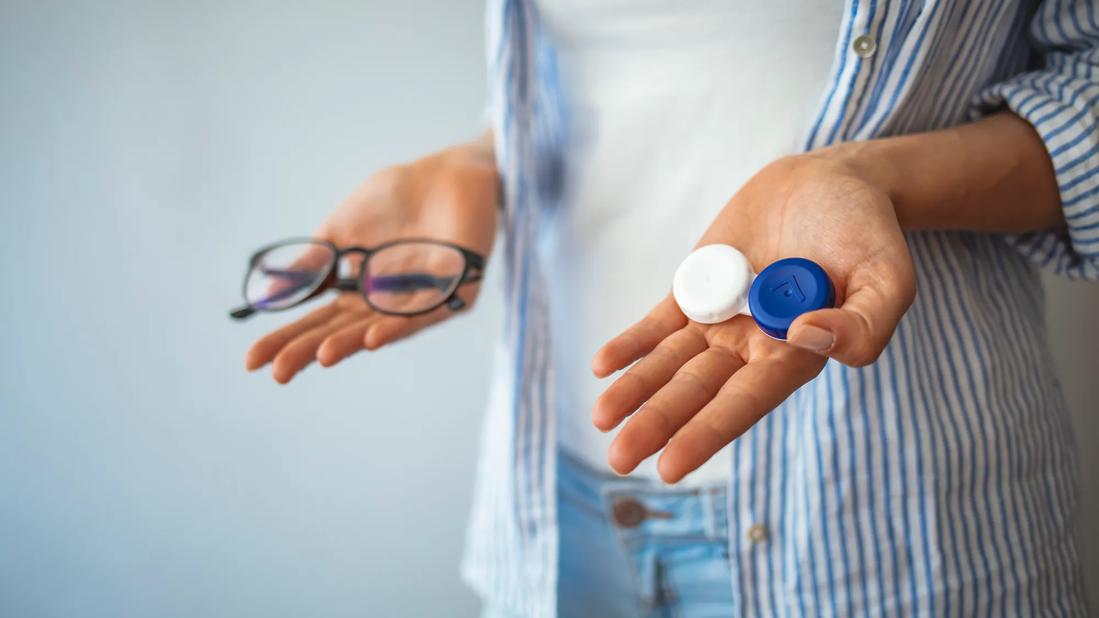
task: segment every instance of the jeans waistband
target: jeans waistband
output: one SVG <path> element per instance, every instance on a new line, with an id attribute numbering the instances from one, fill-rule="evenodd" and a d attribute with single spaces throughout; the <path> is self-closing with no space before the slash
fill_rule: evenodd
<path id="1" fill-rule="evenodd" d="M 559 455 L 558 488 L 560 499 L 572 502 L 575 506 L 596 512 L 607 519 L 617 530 L 621 539 L 628 543 L 633 536 L 651 538 L 658 537 L 721 539 L 727 537 L 727 490 L 723 482 L 690 487 L 669 486 L 650 479 L 620 477 L 610 473 L 594 469 L 571 454 L 563 451 Z"/>

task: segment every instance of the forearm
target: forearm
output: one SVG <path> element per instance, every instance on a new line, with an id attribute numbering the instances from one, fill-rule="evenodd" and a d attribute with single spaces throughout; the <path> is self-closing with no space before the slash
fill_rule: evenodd
<path id="1" fill-rule="evenodd" d="M 895 206 L 899 222 L 905 230 L 945 229 L 996 232 L 1020 232 L 1062 228 L 1065 224 L 1056 178 L 1045 145 L 1029 123 L 1005 111 L 972 123 L 932 132 L 844 144 L 822 151 L 823 155 L 838 157 L 889 194 Z"/>

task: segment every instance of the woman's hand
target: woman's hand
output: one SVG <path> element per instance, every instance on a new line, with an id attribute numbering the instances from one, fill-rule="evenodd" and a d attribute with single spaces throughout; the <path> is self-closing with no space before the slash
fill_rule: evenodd
<path id="1" fill-rule="evenodd" d="M 417 161 L 382 170 L 365 182 L 326 219 L 314 236 L 341 246 L 373 246 L 393 238 L 424 237 L 451 241 L 486 256 L 490 255 L 497 228 L 498 180 L 490 134 L 475 142 L 457 146 Z M 322 365 L 328 367 L 363 349 L 377 349 L 449 317 L 453 312 L 444 306 L 428 314 L 415 317 L 386 316 L 373 312 L 358 293 L 340 293 L 332 302 L 261 338 L 246 352 L 245 367 L 251 371 L 271 363 L 274 380 L 284 384 L 315 359 Z M 467 307 L 473 304 L 479 285 L 464 285 L 459 292 Z"/>
<path id="2" fill-rule="evenodd" d="M 809 258 L 823 266 L 835 284 L 838 308 L 805 313 L 791 325 L 787 342 L 773 340 L 759 330 L 750 317 L 738 316 L 720 324 L 706 325 L 687 320 L 670 294 L 643 319 L 599 349 L 593 361 L 593 372 L 602 378 L 639 360 L 601 395 L 593 409 L 593 423 L 606 432 L 630 417 L 609 449 L 609 463 L 618 473 L 629 473 L 644 459 L 665 448 L 657 467 L 664 481 L 674 484 L 744 432 L 822 370 L 828 356 L 857 367 L 876 360 L 915 296 L 915 276 L 909 254 L 890 195 L 847 161 L 845 148 L 782 159 L 759 172 L 730 200 L 698 244 L 725 243 L 744 252 L 757 271 L 776 260 L 793 256 Z"/>

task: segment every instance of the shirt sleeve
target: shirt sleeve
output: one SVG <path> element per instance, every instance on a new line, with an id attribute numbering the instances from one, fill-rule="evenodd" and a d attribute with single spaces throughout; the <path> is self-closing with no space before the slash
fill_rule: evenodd
<path id="1" fill-rule="evenodd" d="M 972 109 L 972 116 L 977 117 L 1005 107 L 1032 124 L 1044 142 L 1056 173 L 1067 229 L 1060 232 L 1040 232 L 1009 236 L 1008 240 L 1032 260 L 1063 275 L 1099 281 L 1099 9 L 1095 0 L 1044 0 L 1030 23 L 1030 40 L 1040 69 L 1020 74 L 987 88 L 977 96 Z"/>

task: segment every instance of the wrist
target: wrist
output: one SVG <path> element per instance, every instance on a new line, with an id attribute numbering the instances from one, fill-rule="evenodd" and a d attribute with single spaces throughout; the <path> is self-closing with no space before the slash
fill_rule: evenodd
<path id="1" fill-rule="evenodd" d="M 472 172 L 481 173 L 488 171 L 496 173 L 495 149 L 492 133 L 487 132 L 473 140 L 457 144 L 443 150 L 427 159 L 437 159 L 442 164 L 459 169 L 468 169 Z"/>
<path id="2" fill-rule="evenodd" d="M 831 159 L 866 183 L 885 193 L 893 204 L 898 221 L 904 230 L 970 230 L 992 232 L 1018 232 L 1062 228 L 1065 224 L 1057 178 L 1044 142 L 1030 124 L 1010 113 L 1004 112 L 970 123 L 930 132 L 840 144 L 808 155 Z"/>
<path id="3" fill-rule="evenodd" d="M 903 190 L 903 177 L 898 172 L 898 166 L 894 158 L 896 154 L 883 147 L 879 141 L 846 142 L 832 146 L 810 154 L 822 157 L 830 161 L 846 174 L 856 178 L 861 182 L 870 186 L 887 196 L 893 204 L 899 219 L 902 213 L 897 207 Z"/>
<path id="4" fill-rule="evenodd" d="M 499 200 L 499 178 L 490 133 L 487 138 L 483 136 L 475 140 L 455 145 L 408 163 L 398 166 L 403 176 L 410 179 L 413 184 L 427 191 L 444 190 L 455 190 L 466 195 L 490 196 L 493 208 Z"/>
<path id="5" fill-rule="evenodd" d="M 965 186 L 953 178 L 960 170 L 945 170 L 938 166 L 935 151 L 949 147 L 950 135 L 938 135 L 936 144 L 929 144 L 918 136 L 887 138 L 838 144 L 814 153 L 832 161 L 847 173 L 886 195 L 892 204 L 899 224 L 905 230 L 938 229 L 951 215 L 941 210 L 952 208 L 963 201 L 961 195 L 956 195 L 955 188 Z"/>

